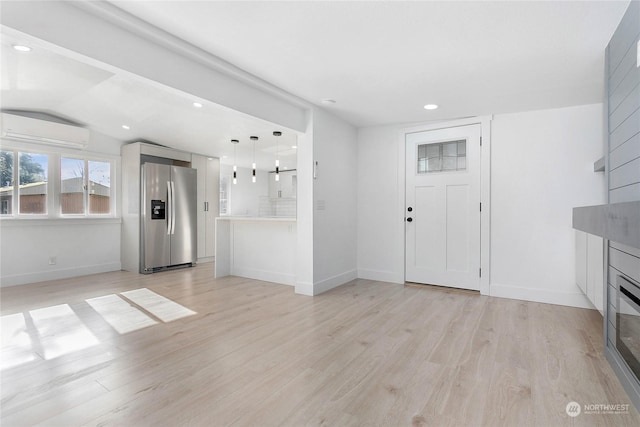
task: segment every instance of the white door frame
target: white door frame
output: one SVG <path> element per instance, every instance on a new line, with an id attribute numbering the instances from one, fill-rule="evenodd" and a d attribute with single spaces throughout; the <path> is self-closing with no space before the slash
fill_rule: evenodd
<path id="1" fill-rule="evenodd" d="M 403 277 L 406 282 L 405 262 L 406 258 L 405 208 L 406 186 L 406 145 L 405 140 L 406 134 L 427 131 L 477 124 L 481 124 L 482 145 L 480 155 L 481 171 L 480 182 L 481 201 L 482 205 L 480 239 L 481 248 L 480 261 L 481 266 L 480 291 L 481 295 L 490 295 L 490 206 L 491 172 L 490 165 L 491 158 L 490 154 L 491 148 L 491 123 L 493 116 L 489 115 L 416 126 L 402 129 L 398 137 L 398 195 L 399 193 L 397 210 L 398 214 L 398 232 L 403 234 Z"/>

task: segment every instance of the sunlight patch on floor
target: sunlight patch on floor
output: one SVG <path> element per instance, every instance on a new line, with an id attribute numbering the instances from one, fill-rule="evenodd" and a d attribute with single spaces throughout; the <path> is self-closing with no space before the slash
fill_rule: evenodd
<path id="1" fill-rule="evenodd" d="M 36 356 L 32 351 L 31 340 L 28 333 L 25 318 L 22 312 L 10 315 L 2 316 L 0 320 L 1 347 L 0 354 L 0 369 L 4 369 L 19 365 L 34 360 Z"/>
<path id="2" fill-rule="evenodd" d="M 68 304 L 62 304 L 8 315 L 0 317 L 1 323 L 0 370 L 11 368 L 42 358 L 49 360 L 99 344 L 99 340 Z M 87 304 L 119 334 L 125 334 L 165 322 L 171 322 L 197 313 L 146 288 L 142 288 L 116 294 L 110 294 L 85 300 Z"/>
<path id="3" fill-rule="evenodd" d="M 98 340 L 85 325 L 67 303 L 59 305 L 33 310 L 29 312 L 38 335 L 38 340 L 41 347 L 44 359 L 48 360 L 98 344 Z"/>
<path id="4" fill-rule="evenodd" d="M 146 288 L 143 288 L 121 293 L 123 296 L 152 314 L 164 322 L 170 322 L 185 317 L 197 314 L 197 313 L 179 304 L 156 293 Z"/>
<path id="5" fill-rule="evenodd" d="M 158 323 L 123 299 L 117 295 L 113 294 L 85 300 L 100 316 L 120 334 L 124 334 L 150 326 L 154 325 Z"/>

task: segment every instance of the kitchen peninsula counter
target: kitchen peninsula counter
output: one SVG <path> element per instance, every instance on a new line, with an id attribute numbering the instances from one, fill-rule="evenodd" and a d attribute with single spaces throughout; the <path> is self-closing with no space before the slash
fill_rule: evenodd
<path id="1" fill-rule="evenodd" d="M 296 217 L 234 217 L 226 216 L 216 218 L 216 247 L 215 278 L 231 275 L 284 284 L 293 286 L 295 282 Z"/>

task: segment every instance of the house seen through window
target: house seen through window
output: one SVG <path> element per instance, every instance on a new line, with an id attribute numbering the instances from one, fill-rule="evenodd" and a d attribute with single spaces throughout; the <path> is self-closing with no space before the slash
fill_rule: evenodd
<path id="1" fill-rule="evenodd" d="M 0 214 L 11 215 L 17 210 L 19 214 L 47 214 L 48 165 L 49 159 L 47 155 L 32 153 L 6 151 L 2 150 L 0 154 Z M 13 185 L 17 176 L 18 180 L 18 189 Z M 17 205 L 14 200 L 20 200 Z"/>
<path id="2" fill-rule="evenodd" d="M 111 179 L 111 166 L 109 162 L 61 157 L 61 198 L 60 202 L 62 214 L 103 214 L 109 214 L 111 205 L 110 201 L 111 193 L 110 183 Z"/>

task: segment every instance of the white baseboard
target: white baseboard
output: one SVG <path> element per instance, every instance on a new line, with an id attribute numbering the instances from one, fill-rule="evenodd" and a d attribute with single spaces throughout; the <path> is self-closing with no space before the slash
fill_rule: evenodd
<path id="1" fill-rule="evenodd" d="M 313 296 L 313 283 L 303 282 L 297 282 L 295 285 L 295 293 L 298 294 L 308 296 Z"/>
<path id="2" fill-rule="evenodd" d="M 404 274 L 390 271 L 382 271 L 366 269 L 358 269 L 357 273 L 357 277 L 363 279 L 379 281 L 401 284 L 405 283 Z"/>
<path id="3" fill-rule="evenodd" d="M 324 280 L 320 281 L 314 283 L 313 288 L 313 295 L 317 295 L 344 284 L 349 282 L 358 278 L 357 270 L 352 270 L 336 275 Z"/>
<path id="4" fill-rule="evenodd" d="M 245 269 L 232 268 L 230 274 L 231 275 L 253 279 L 258 280 L 265 281 L 282 284 L 293 286 L 295 285 L 295 275 L 277 272 L 262 270 L 243 268 Z"/>
<path id="5" fill-rule="evenodd" d="M 0 277 L 0 287 L 5 287 L 21 285 L 52 280 L 55 280 L 88 275 L 122 270 L 120 261 L 111 263 L 87 266 L 68 268 L 41 272 L 37 272 L 4 276 Z"/>
<path id="6" fill-rule="evenodd" d="M 584 293 L 579 292 L 561 292 L 537 289 L 518 287 L 509 285 L 495 284 L 490 284 L 490 296 L 551 304 L 582 308 L 595 309 Z"/>
<path id="7" fill-rule="evenodd" d="M 215 262 L 215 257 L 211 256 L 213 257 L 208 257 L 198 258 L 197 260 L 197 264 L 207 263 L 214 262 Z"/>

